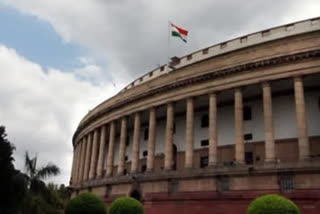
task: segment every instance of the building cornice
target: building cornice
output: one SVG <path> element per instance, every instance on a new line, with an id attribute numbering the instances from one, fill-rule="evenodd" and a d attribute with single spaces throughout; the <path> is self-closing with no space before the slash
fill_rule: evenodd
<path id="1" fill-rule="evenodd" d="M 281 56 L 271 58 L 242 64 L 235 66 L 227 68 L 215 70 L 186 79 L 181 80 L 173 82 L 169 84 L 152 89 L 149 90 L 144 93 L 124 99 L 111 106 L 109 106 L 86 119 L 79 125 L 73 137 L 73 143 L 76 137 L 86 126 L 112 111 L 113 110 L 127 105 L 160 93 L 163 93 L 193 84 L 197 84 L 208 81 L 234 74 L 244 72 L 249 72 L 253 70 L 266 68 L 272 66 L 285 64 L 294 62 L 298 62 L 312 59 L 320 57 L 320 49 L 315 49 L 307 51 Z"/>

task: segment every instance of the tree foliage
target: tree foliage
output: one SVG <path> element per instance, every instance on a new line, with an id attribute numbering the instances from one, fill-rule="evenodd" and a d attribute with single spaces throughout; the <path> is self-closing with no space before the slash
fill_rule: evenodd
<path id="1" fill-rule="evenodd" d="M 133 198 L 129 197 L 121 197 L 112 202 L 112 203 L 109 209 L 109 214 L 129 214 L 127 213 L 134 214 L 143 214 L 144 212 L 144 210 L 142 204 L 137 200 Z"/>
<path id="2" fill-rule="evenodd" d="M 247 210 L 247 214 L 300 214 L 300 210 L 299 209 L 292 201 L 286 198 L 279 195 L 273 194 L 267 194 L 269 195 L 264 195 L 257 198 L 250 204 Z"/>
<path id="3" fill-rule="evenodd" d="M 7 214 L 59 214 L 59 209 L 62 210 L 68 197 L 68 192 L 64 186 L 60 186 L 59 190 L 56 186 L 46 185 L 43 180 L 51 176 L 59 174 L 60 172 L 59 168 L 53 164 L 50 163 L 43 167 L 37 168 L 37 157 L 30 158 L 27 152 L 25 156 L 25 166 L 26 172 L 22 173 L 14 168 L 13 162 L 14 160 L 13 156 L 14 146 L 7 138 L 6 130 L 4 126 L 0 126 L 0 188 L 1 192 L 0 197 L 0 214 Z"/>
<path id="4" fill-rule="evenodd" d="M 82 193 L 71 200 L 67 205 L 65 210 L 65 214 L 106 214 L 106 206 L 104 202 L 97 196 L 91 193 Z"/>
<path id="5" fill-rule="evenodd" d="M 61 208 L 61 204 L 57 201 L 55 193 L 54 194 L 55 189 L 49 186 L 47 186 L 43 180 L 51 176 L 58 175 L 60 172 L 59 168 L 53 164 L 50 163 L 37 169 L 37 155 L 31 159 L 27 151 L 25 157 L 25 170 L 27 181 L 28 191 L 28 195 L 25 199 L 23 205 L 23 213 L 28 214 L 54 214 L 59 213 L 59 208 Z"/>
<path id="6" fill-rule="evenodd" d="M 6 130 L 4 126 L 0 126 L 0 188 L 1 192 L 0 197 L 0 213 L 15 213 L 19 209 L 19 205 L 23 200 L 27 190 L 26 181 L 26 177 L 19 171 L 15 169 L 13 163 L 14 159 L 12 155 L 15 148 L 10 142 L 7 138 Z"/>

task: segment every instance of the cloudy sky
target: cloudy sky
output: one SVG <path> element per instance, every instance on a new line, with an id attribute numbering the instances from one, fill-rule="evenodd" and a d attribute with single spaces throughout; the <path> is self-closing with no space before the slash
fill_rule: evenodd
<path id="1" fill-rule="evenodd" d="M 193 51 L 239 36 L 283 24 L 319 16 L 320 0 L 236 0 L 163 0 L 159 1 L 141 0 L 23 0 L 0 0 L 0 125 L 6 126 L 9 139 L 16 145 L 15 166 L 23 170 L 23 159 L 25 151 L 38 155 L 39 165 L 49 162 L 57 164 L 62 170 L 61 175 L 53 179 L 54 182 L 68 184 L 70 175 L 72 156 L 72 136 L 81 118 L 93 107 L 114 94 L 137 77 L 166 62 L 167 54 L 180 56 Z M 176 38 L 172 38 L 170 51 L 167 47 L 168 33 L 168 20 L 189 30 L 188 45 Z"/>

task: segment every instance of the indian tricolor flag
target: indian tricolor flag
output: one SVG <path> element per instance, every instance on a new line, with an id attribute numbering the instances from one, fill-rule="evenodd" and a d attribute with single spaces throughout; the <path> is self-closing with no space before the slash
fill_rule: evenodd
<path id="1" fill-rule="evenodd" d="M 188 31 L 177 26 L 171 23 L 171 29 L 172 27 L 171 34 L 173 36 L 179 37 L 185 42 L 187 42 L 186 38 L 187 40 Z"/>

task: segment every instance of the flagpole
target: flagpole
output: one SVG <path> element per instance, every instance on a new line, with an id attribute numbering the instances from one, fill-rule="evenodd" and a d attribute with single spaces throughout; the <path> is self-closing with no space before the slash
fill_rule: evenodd
<path id="1" fill-rule="evenodd" d="M 170 31 L 171 23 L 169 19 L 168 24 L 168 40 L 167 55 L 167 62 L 166 73 L 170 72 L 169 71 L 170 54 Z"/>

